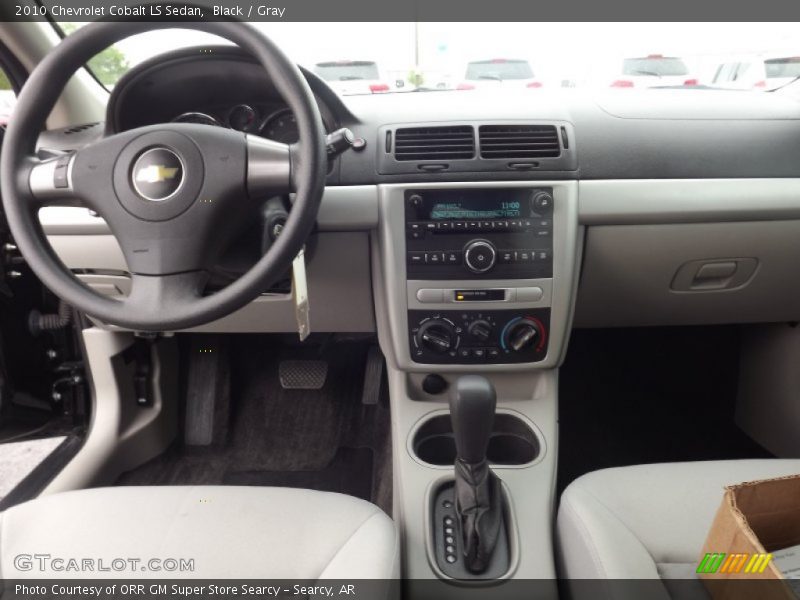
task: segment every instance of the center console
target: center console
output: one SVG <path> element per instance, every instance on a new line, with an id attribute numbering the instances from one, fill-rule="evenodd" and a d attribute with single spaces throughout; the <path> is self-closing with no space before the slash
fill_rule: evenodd
<path id="1" fill-rule="evenodd" d="M 577 216 L 577 181 L 569 180 L 379 185 L 379 229 L 371 247 L 378 336 L 386 359 L 391 404 L 395 478 L 395 517 L 403 532 L 404 576 L 412 580 L 441 582 L 436 598 L 463 598 L 468 591 L 498 585 L 507 580 L 548 581 L 555 577 L 552 541 L 553 507 L 557 449 L 557 373 L 570 327 L 581 240 Z M 470 554 L 468 511 L 459 513 L 458 489 L 475 482 L 464 475 L 481 470 L 485 462 L 497 479 L 493 500 L 478 508 L 493 514 L 500 526 L 488 561 L 474 563 L 480 554 Z M 482 376 L 496 391 L 495 424 L 485 431 L 480 462 L 458 440 L 458 430 L 489 419 L 456 418 L 448 402 L 467 376 Z M 554 597 L 556 586 L 546 587 L 544 597 Z"/>

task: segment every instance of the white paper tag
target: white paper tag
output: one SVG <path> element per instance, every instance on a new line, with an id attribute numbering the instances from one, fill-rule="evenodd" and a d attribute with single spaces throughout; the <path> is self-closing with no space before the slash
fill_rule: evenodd
<path id="1" fill-rule="evenodd" d="M 780 570 L 786 579 L 791 581 L 788 582 L 795 595 L 800 599 L 800 545 L 796 545 L 772 552 L 773 562 L 776 567 Z"/>
<path id="2" fill-rule="evenodd" d="M 292 264 L 293 299 L 295 308 L 295 313 L 298 329 L 299 337 L 301 341 L 305 340 L 310 334 L 310 327 L 309 302 L 304 249 L 303 248 L 294 260 Z"/>

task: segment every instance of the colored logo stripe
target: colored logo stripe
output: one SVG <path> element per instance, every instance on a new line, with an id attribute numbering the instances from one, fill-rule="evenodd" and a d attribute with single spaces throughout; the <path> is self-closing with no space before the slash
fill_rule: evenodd
<path id="1" fill-rule="evenodd" d="M 701 562 L 697 569 L 696 573 L 716 573 L 723 561 L 726 555 L 725 553 L 707 553 Z"/>
<path id="2" fill-rule="evenodd" d="M 746 554 L 706 553 L 697 568 L 695 573 L 713 574 L 718 573 L 742 573 L 763 573 L 769 564 L 772 558 L 772 554 Z"/>

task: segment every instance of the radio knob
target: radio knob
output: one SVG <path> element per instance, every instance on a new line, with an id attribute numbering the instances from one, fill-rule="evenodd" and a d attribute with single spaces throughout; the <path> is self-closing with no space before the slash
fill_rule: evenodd
<path id="1" fill-rule="evenodd" d="M 552 195 L 546 192 L 541 191 L 533 194 L 531 198 L 531 207 L 533 211 L 542 216 L 548 216 L 552 214 L 554 201 Z"/>
<path id="2" fill-rule="evenodd" d="M 457 336 L 452 326 L 446 321 L 439 319 L 435 319 L 426 322 L 421 326 L 417 334 L 417 341 L 420 346 L 435 353 L 444 354 L 455 347 Z"/>
<path id="3" fill-rule="evenodd" d="M 492 325 L 488 322 L 484 320 L 479 320 L 470 324 L 468 328 L 469 334 L 478 341 L 484 342 L 488 340 L 492 331 Z"/>
<path id="4" fill-rule="evenodd" d="M 484 273 L 490 270 L 495 264 L 497 256 L 496 248 L 491 242 L 484 240 L 473 240 L 467 244 L 464 250 L 464 262 L 467 268 L 474 273 Z"/>
<path id="5" fill-rule="evenodd" d="M 522 318 L 509 326 L 505 332 L 503 340 L 505 347 L 515 352 L 520 352 L 535 345 L 540 341 L 542 333 L 540 326 L 536 321 L 528 318 Z"/>
<path id="6" fill-rule="evenodd" d="M 423 200 L 422 196 L 418 194 L 412 194 L 408 199 L 411 206 L 415 207 L 413 208 L 418 208 L 422 206 Z"/>

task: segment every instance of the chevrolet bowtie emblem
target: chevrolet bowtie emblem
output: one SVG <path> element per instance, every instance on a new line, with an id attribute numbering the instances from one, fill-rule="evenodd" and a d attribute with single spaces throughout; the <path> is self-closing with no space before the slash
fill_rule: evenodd
<path id="1" fill-rule="evenodd" d="M 136 174 L 136 181 L 138 182 L 155 184 L 163 182 L 169 179 L 170 180 L 175 178 L 179 168 L 170 168 L 163 165 L 149 165 L 138 170 Z"/>
<path id="2" fill-rule="evenodd" d="M 185 177 L 184 166 L 179 156 L 173 151 L 167 148 L 157 147 L 144 151 L 135 162 L 131 171 L 131 183 L 134 190 L 142 199 L 154 202 L 164 201 L 179 193 Z"/>

